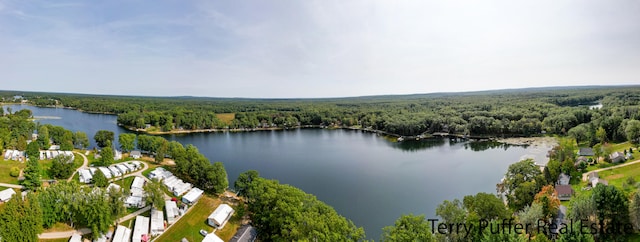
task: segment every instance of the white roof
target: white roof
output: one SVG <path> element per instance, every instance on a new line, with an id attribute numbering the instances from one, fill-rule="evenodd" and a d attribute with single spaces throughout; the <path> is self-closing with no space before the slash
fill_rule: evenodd
<path id="1" fill-rule="evenodd" d="M 165 201 L 165 209 L 166 215 L 168 219 L 170 222 L 174 220 L 173 219 L 179 215 L 179 211 L 177 205 L 175 201 L 174 201 L 169 200 Z"/>
<path id="2" fill-rule="evenodd" d="M 185 200 L 191 203 L 197 200 L 198 200 L 199 197 L 202 196 L 203 192 L 201 189 L 197 188 L 192 188 L 187 194 L 183 196 L 183 200 Z"/>
<path id="3" fill-rule="evenodd" d="M 234 212 L 233 208 L 226 204 L 220 204 L 216 209 L 208 218 L 213 220 L 218 224 L 222 224 L 228 219 L 230 214 Z"/>
<path id="4" fill-rule="evenodd" d="M 104 167 L 98 167 L 98 168 L 104 175 L 107 179 L 113 178 L 112 177 L 111 171 L 108 168 Z"/>
<path id="5" fill-rule="evenodd" d="M 69 240 L 69 242 L 82 242 L 82 236 L 80 234 L 74 233 Z"/>
<path id="6" fill-rule="evenodd" d="M 125 204 L 127 205 L 134 206 L 138 206 L 142 204 L 143 204 L 144 200 L 139 196 L 130 196 L 126 198 Z"/>
<path id="7" fill-rule="evenodd" d="M 118 225 L 114 236 L 112 242 L 130 242 L 130 240 L 131 230 L 121 225 Z"/>
<path id="8" fill-rule="evenodd" d="M 135 176 L 131 186 L 131 189 L 137 188 L 138 189 L 143 189 L 144 183 L 144 179 L 140 177 L 136 176 Z"/>
<path id="9" fill-rule="evenodd" d="M 157 210 L 153 208 L 152 207 L 151 214 L 151 232 L 154 236 L 155 235 L 164 231 L 164 219 L 162 210 Z"/>
<path id="10" fill-rule="evenodd" d="M 202 242 L 224 242 L 223 240 L 218 237 L 215 233 L 209 233 L 208 235 L 203 238 Z"/>
<path id="11" fill-rule="evenodd" d="M 142 239 L 142 235 L 147 234 L 148 236 L 149 232 L 149 221 L 150 221 L 148 217 L 141 216 L 137 216 L 135 222 L 133 233 L 132 242 L 140 242 Z"/>
<path id="12" fill-rule="evenodd" d="M 119 190 L 123 189 L 118 185 L 113 183 L 110 183 L 107 187 L 107 189 L 105 190 L 109 191 L 112 189 L 110 188 L 114 188 L 118 190 Z"/>
<path id="13" fill-rule="evenodd" d="M 5 202 L 9 200 L 12 196 L 16 194 L 16 192 L 11 188 L 9 188 L 2 191 L 0 191 L 0 201 Z"/>

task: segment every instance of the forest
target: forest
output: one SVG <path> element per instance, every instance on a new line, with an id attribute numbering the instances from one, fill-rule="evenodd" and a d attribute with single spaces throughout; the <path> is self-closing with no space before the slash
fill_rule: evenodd
<path id="1" fill-rule="evenodd" d="M 400 136 L 417 136 L 441 132 L 463 135 L 495 137 L 502 136 L 534 136 L 542 133 L 566 135 L 570 129 L 583 124 L 582 128 L 589 129 L 605 128 L 608 141 L 619 141 L 627 139 L 623 131 L 626 120 L 640 119 L 640 87 L 635 86 L 607 87 L 541 88 L 460 93 L 451 93 L 312 99 L 257 99 L 235 98 L 169 97 L 141 97 L 1 91 L 0 96 L 6 102 L 27 100 L 32 105 L 68 107 L 88 112 L 118 114 L 118 124 L 134 129 L 163 131 L 209 129 L 226 129 L 285 128 L 311 125 L 368 129 L 382 131 Z M 601 103 L 601 109 L 590 109 L 589 105 Z M 22 97 L 18 100 L 13 97 L 17 95 Z"/>

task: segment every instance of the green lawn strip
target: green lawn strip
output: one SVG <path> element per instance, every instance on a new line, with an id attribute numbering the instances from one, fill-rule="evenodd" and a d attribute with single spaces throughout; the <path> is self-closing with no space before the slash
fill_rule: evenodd
<path id="1" fill-rule="evenodd" d="M 39 162 L 41 170 L 41 179 L 47 180 L 49 179 L 53 179 L 53 177 L 49 174 L 49 170 L 51 167 L 53 163 L 52 160 L 40 160 Z"/>
<path id="2" fill-rule="evenodd" d="M 190 241 L 200 241 L 204 238 L 199 232 L 202 228 L 208 232 L 212 232 L 214 229 L 206 224 L 207 217 L 210 215 L 221 202 L 218 198 L 215 199 L 205 195 L 182 217 L 156 240 L 157 242 L 168 241 L 172 242 L 175 241 L 179 241 L 183 238 L 187 238 Z"/>
<path id="3" fill-rule="evenodd" d="M 68 242 L 69 240 L 69 238 L 62 238 L 58 239 L 39 239 L 40 242 Z"/>
<path id="4" fill-rule="evenodd" d="M 622 152 L 630 150 L 628 149 L 634 146 L 629 142 L 624 142 L 622 143 L 614 144 L 612 145 L 612 149 L 614 152 L 618 151 Z"/>
<path id="5" fill-rule="evenodd" d="M 10 171 L 11 167 L 17 167 L 22 170 L 26 167 L 26 163 L 17 161 L 9 160 L 4 160 L 3 157 L 0 157 L 0 183 L 19 184 L 18 181 L 17 177 L 11 177 L 10 175 Z"/>

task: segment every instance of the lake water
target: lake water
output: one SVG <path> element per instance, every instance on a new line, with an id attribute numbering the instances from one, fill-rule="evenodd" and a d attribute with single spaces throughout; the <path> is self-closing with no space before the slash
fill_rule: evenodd
<path id="1" fill-rule="evenodd" d="M 224 163 L 231 185 L 241 172 L 252 169 L 257 170 L 263 177 L 277 179 L 282 183 L 290 184 L 316 196 L 321 200 L 334 207 L 339 213 L 352 220 L 356 225 L 364 227 L 368 238 L 378 240 L 384 226 L 391 225 L 402 214 L 424 214 L 428 217 L 435 217 L 435 207 L 444 200 L 449 200 L 480 192 L 495 193 L 495 185 L 503 176 L 508 166 L 526 156 L 542 160 L 547 147 L 532 148 L 512 147 L 490 143 L 451 142 L 448 138 L 428 141 L 394 143 L 374 134 L 351 130 L 295 129 L 296 130 L 234 133 L 205 133 L 164 136 L 168 139 L 194 145 L 212 161 L 220 161 Z M 62 126 L 70 130 L 87 132 L 94 147 L 93 134 L 102 129 L 114 131 L 116 135 L 130 131 L 116 126 L 116 116 L 84 113 L 69 109 L 41 108 L 23 105 L 11 105 L 14 111 L 24 108 L 31 109 L 39 122 Z"/>

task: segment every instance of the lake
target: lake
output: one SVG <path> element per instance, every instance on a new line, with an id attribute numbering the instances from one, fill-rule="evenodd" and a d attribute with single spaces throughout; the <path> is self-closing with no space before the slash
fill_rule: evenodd
<path id="1" fill-rule="evenodd" d="M 503 176 L 508 166 L 524 157 L 532 156 L 539 160 L 544 159 L 548 147 L 529 147 L 509 146 L 486 142 L 453 142 L 448 139 L 438 139 L 420 142 L 409 142 L 395 143 L 374 134 L 351 130 L 303 129 L 233 133 L 204 133 L 164 136 L 168 139 L 195 145 L 209 160 L 224 162 L 231 185 L 241 172 L 252 169 L 257 170 L 263 177 L 276 179 L 283 183 L 290 184 L 316 196 L 321 200 L 332 206 L 342 215 L 354 221 L 356 225 L 364 227 L 368 238 L 379 240 L 383 226 L 392 225 L 401 214 L 423 214 L 432 219 L 435 215 L 435 207 L 444 200 L 451 200 L 480 192 L 495 193 L 495 185 Z M 117 135 L 129 131 L 116 125 L 116 115 L 90 114 L 68 109 L 56 108 L 41 108 L 24 105 L 10 105 L 14 111 L 25 108 L 31 109 L 38 122 L 62 126 L 69 130 L 86 132 L 95 146 L 92 138 L 96 131 L 103 129 L 112 131 Z"/>

